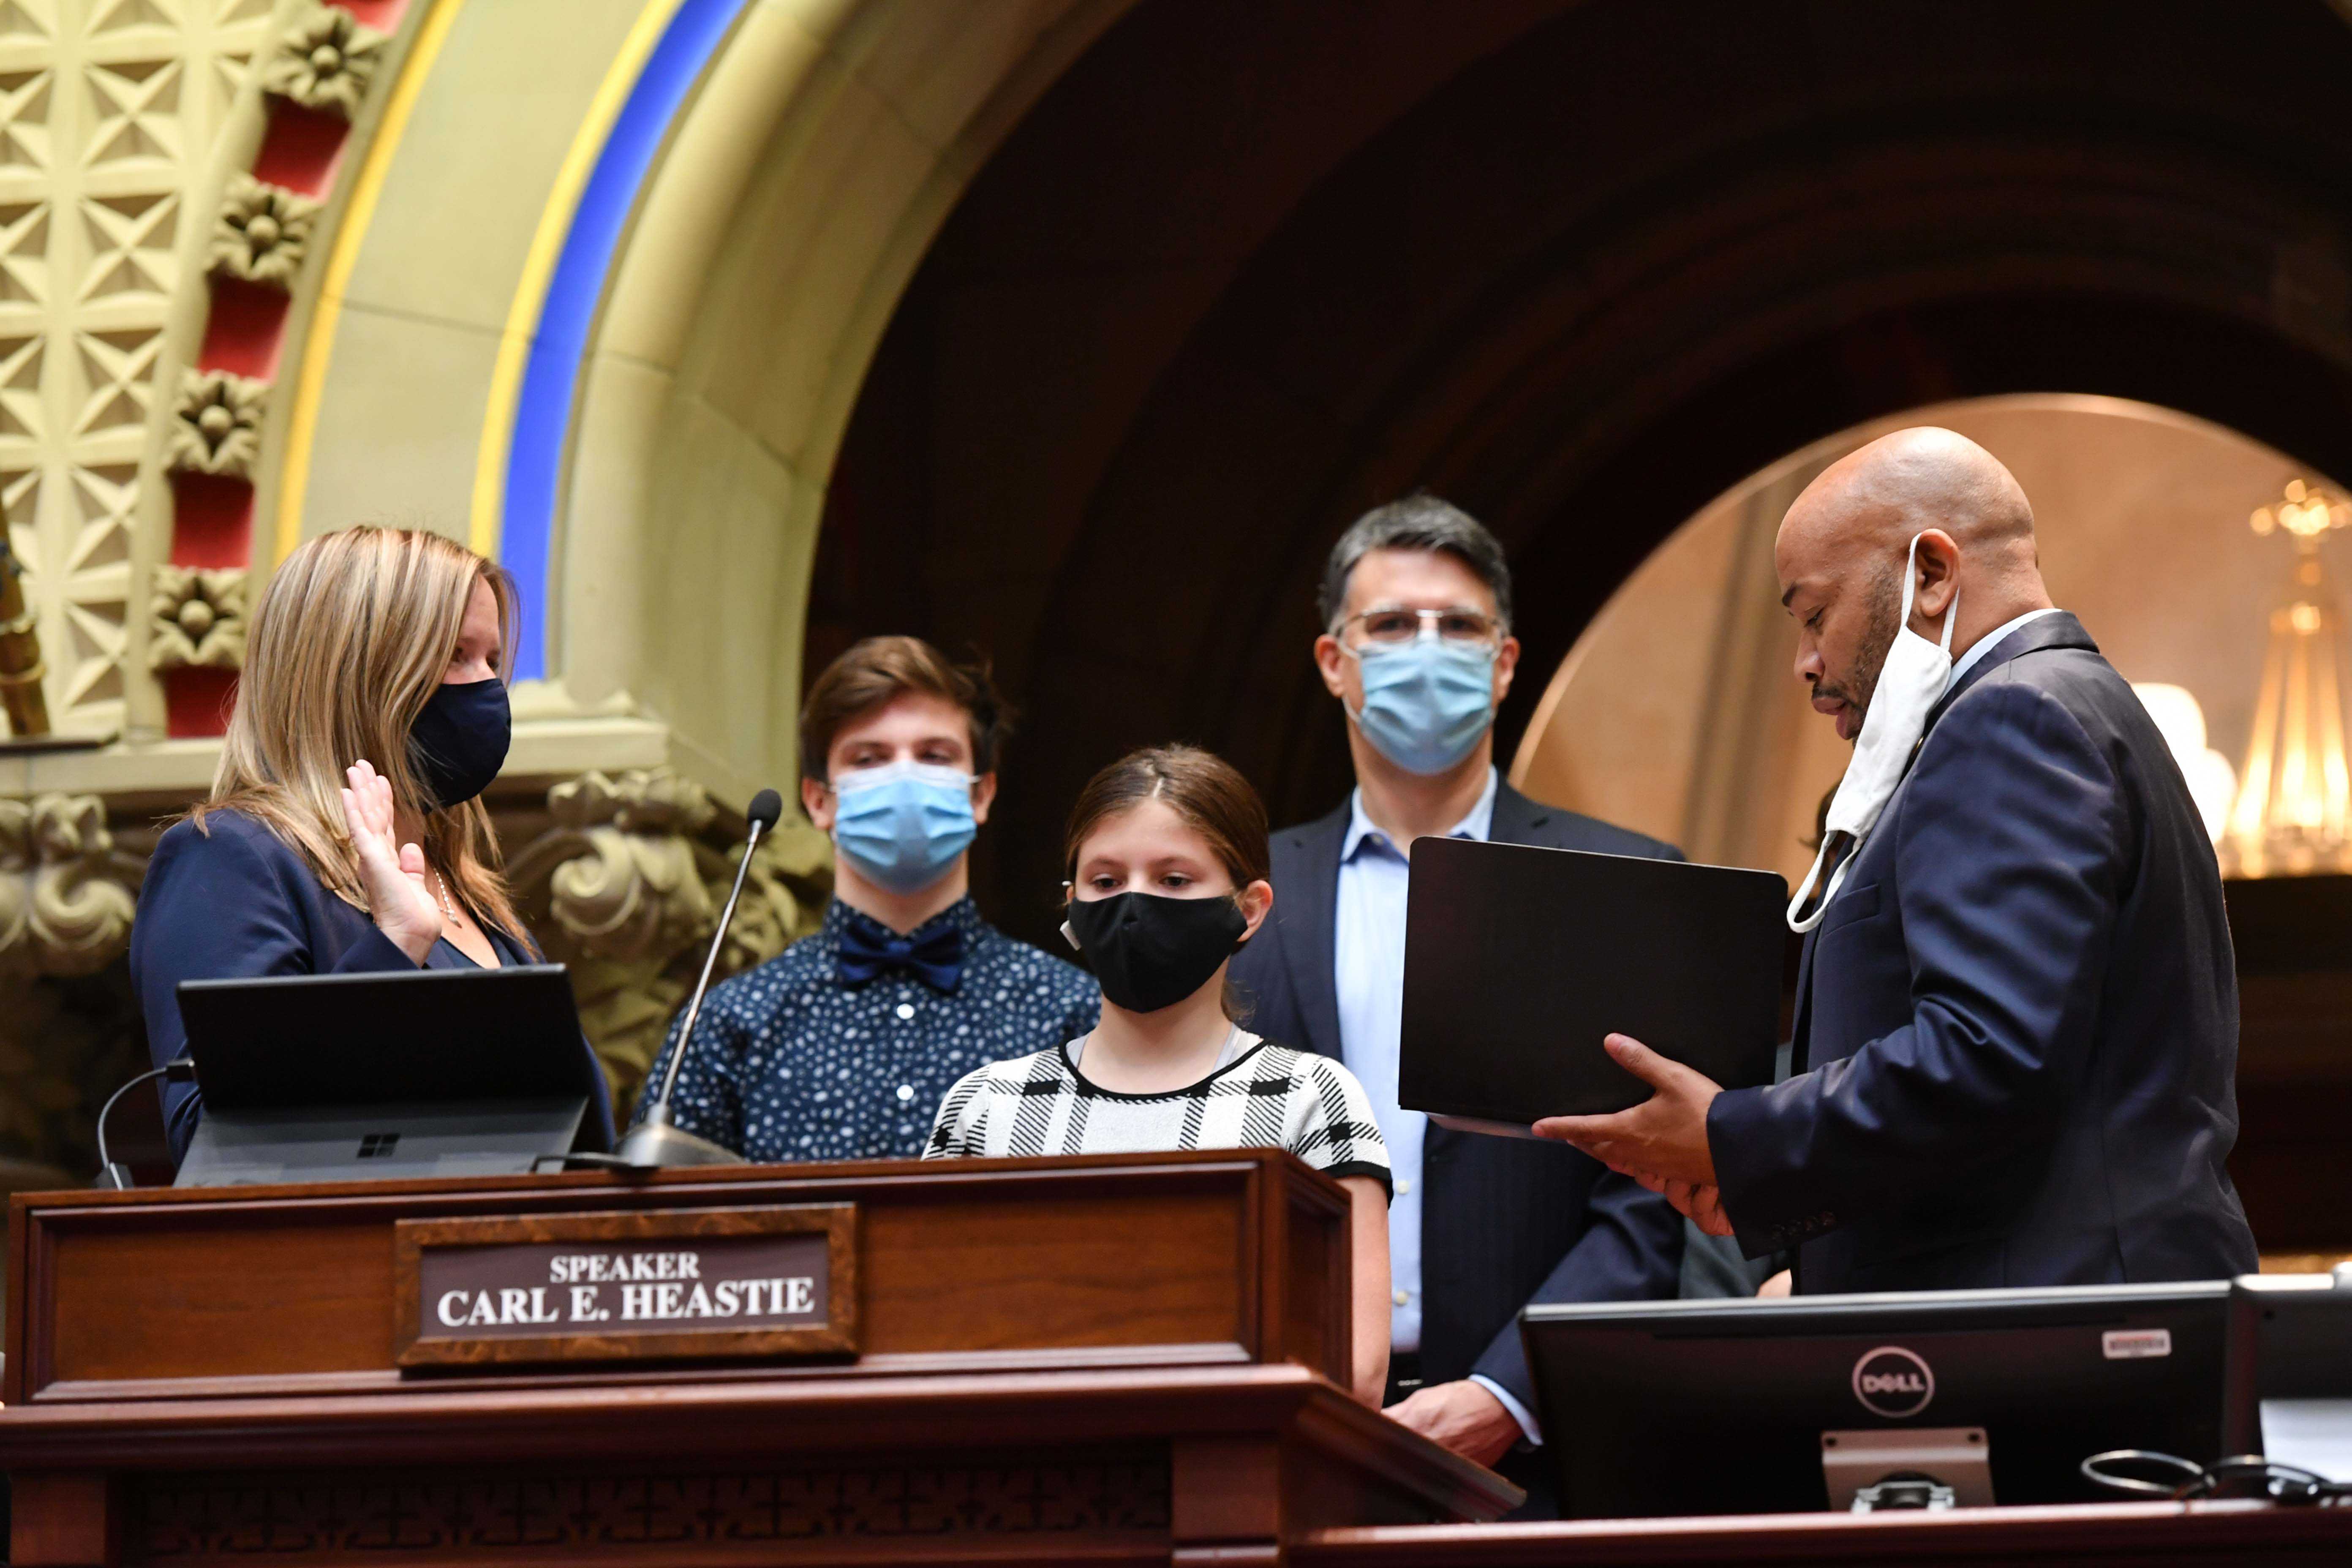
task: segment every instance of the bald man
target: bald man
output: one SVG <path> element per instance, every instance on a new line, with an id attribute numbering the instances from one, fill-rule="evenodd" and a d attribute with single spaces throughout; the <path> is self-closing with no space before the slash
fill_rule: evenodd
<path id="1" fill-rule="evenodd" d="M 2236 1136 L 2237 994 L 2216 858 L 2180 772 L 2146 710 L 2074 616 L 2053 606 L 2040 574 L 2031 508 L 2013 478 L 1988 453 L 1953 432 L 1919 427 L 1873 443 L 1825 470 L 1789 510 L 1775 547 L 1783 602 L 1801 627 L 1796 671 L 1841 736 L 1893 757 L 1883 809 L 1856 842 L 1834 834 L 1827 851 L 1844 867 L 1805 942 L 1794 1027 L 1792 1077 L 1773 1088 L 1728 1090 L 1621 1036 L 1608 1048 L 1657 1092 L 1631 1111 L 1537 1124 L 1660 1192 L 1710 1234 L 1734 1236 L 1749 1258 L 1793 1247 L 1796 1289 L 1809 1293 L 2209 1279 L 2254 1270 L 2256 1250 L 2224 1163 Z M 1888 664 L 1903 630 L 1925 642 Z"/>

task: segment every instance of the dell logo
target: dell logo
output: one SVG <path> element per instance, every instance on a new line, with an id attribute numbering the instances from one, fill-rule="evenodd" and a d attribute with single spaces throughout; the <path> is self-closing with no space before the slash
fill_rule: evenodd
<path id="1" fill-rule="evenodd" d="M 1851 1383 L 1857 1401 L 1873 1413 L 1890 1419 L 1901 1419 L 1920 1414 L 1931 1401 L 1935 1389 L 1934 1375 L 1925 1361 L 1911 1350 L 1884 1345 L 1864 1353 L 1854 1365 Z"/>

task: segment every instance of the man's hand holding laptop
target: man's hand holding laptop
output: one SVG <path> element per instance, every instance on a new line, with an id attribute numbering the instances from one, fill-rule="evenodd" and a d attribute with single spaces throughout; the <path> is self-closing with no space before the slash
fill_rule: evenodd
<path id="1" fill-rule="evenodd" d="M 1654 1089 L 1652 1098 L 1625 1110 L 1606 1115 L 1551 1117 L 1533 1123 L 1536 1135 L 1567 1142 L 1668 1199 L 1674 1207 L 1708 1234 L 1727 1237 L 1733 1229 L 1723 1211 L 1707 1136 L 1707 1111 L 1721 1087 L 1696 1070 L 1666 1058 L 1628 1036 L 1611 1034 L 1603 1047 L 1617 1064 Z"/>

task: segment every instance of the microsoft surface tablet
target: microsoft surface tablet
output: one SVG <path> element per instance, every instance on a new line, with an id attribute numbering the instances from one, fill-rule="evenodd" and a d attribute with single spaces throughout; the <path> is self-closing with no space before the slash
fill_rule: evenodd
<path id="1" fill-rule="evenodd" d="M 461 1102 L 515 1102 L 594 1093 L 595 1065 L 584 1046 L 566 971 L 562 965 L 518 965 L 491 970 L 425 969 L 404 972 L 188 981 L 177 987 L 181 1012 L 208 1112 Z"/>
<path id="2" fill-rule="evenodd" d="M 558 965 L 183 982 L 177 993 L 205 1109 L 176 1178 L 180 1186 L 527 1173 L 543 1157 L 604 1146 L 600 1121 L 592 1114 L 599 1070 L 583 1038 L 565 971 Z"/>

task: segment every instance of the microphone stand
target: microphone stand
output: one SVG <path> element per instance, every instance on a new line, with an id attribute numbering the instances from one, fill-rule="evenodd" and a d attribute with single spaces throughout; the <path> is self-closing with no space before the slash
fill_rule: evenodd
<path id="1" fill-rule="evenodd" d="M 609 1163 L 643 1171 L 678 1166 L 746 1163 L 740 1154 L 675 1125 L 669 1103 L 692 1039 L 694 1028 L 720 950 L 744 886 L 752 855 L 764 831 L 773 826 L 782 812 L 779 793 L 765 788 L 755 796 L 749 810 L 749 835 L 731 889 L 684 1017 L 677 1042 L 655 1098 L 643 1113 L 642 1119 L 625 1134 Z"/>

